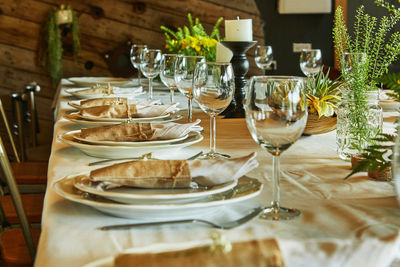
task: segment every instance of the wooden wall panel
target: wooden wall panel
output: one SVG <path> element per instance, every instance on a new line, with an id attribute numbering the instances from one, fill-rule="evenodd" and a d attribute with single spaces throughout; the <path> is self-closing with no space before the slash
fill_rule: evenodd
<path id="1" fill-rule="evenodd" d="M 64 76 L 110 76 L 111 74 L 104 59 L 104 54 L 111 51 L 127 40 L 139 43 L 145 43 L 151 47 L 164 49 L 165 38 L 159 26 L 164 25 L 172 28 L 187 25 L 187 12 L 192 13 L 193 17 L 198 17 L 208 32 L 210 31 L 218 18 L 233 19 L 237 17 L 253 19 L 253 31 L 254 39 L 263 44 L 263 32 L 258 10 L 253 0 L 233 0 L 229 1 L 221 0 L 149 0 L 143 1 L 129 0 L 0 0 L 0 95 L 7 95 L 13 91 L 23 90 L 25 84 L 36 80 L 42 88 L 37 95 L 38 111 L 42 130 L 39 138 L 40 142 L 50 143 L 52 130 L 52 113 L 50 106 L 55 93 L 46 68 L 42 64 L 38 64 L 37 52 L 40 46 L 39 39 L 49 11 L 61 4 L 67 4 L 77 11 L 81 33 L 80 38 L 82 51 L 76 63 L 66 51 L 63 57 Z M 249 53 L 250 68 L 249 75 L 260 74 L 254 63 L 254 48 Z M 84 66 L 90 61 L 94 66 L 88 69 Z M 224 22 L 219 29 L 224 37 Z M 7 112 L 11 109 L 6 106 Z"/>

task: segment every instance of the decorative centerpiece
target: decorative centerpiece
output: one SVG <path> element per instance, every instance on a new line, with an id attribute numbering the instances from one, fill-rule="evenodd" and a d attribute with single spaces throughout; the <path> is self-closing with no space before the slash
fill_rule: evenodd
<path id="1" fill-rule="evenodd" d="M 307 79 L 306 85 L 308 112 L 308 117 L 306 126 L 303 134 L 309 135 L 326 133 L 336 129 L 337 120 L 336 111 L 341 100 L 340 93 L 341 95 L 340 87 L 341 83 L 336 80 L 333 81 L 328 78 L 329 71 L 324 75 L 322 68 L 313 79 Z"/>
<path id="2" fill-rule="evenodd" d="M 355 19 L 354 32 L 352 36 L 348 33 L 347 27 L 344 22 L 343 11 L 340 6 L 336 9 L 335 16 L 335 23 L 333 33 L 335 46 L 338 56 L 341 60 L 342 76 L 347 88 L 342 91 L 342 102 L 338 109 L 337 138 L 338 153 L 340 158 L 347 160 L 354 154 L 361 153 L 370 145 L 375 143 L 374 139 L 379 132 L 380 134 L 382 127 L 382 110 L 379 106 L 378 99 L 378 91 L 376 79 L 386 72 L 389 66 L 398 56 L 400 52 L 400 32 L 392 32 L 393 27 L 400 19 L 400 10 L 394 9 L 390 10 L 388 16 L 384 16 L 379 19 L 369 15 L 364 12 L 364 6 L 361 6 L 357 9 Z M 375 0 L 376 5 L 388 8 L 392 7 L 384 0 Z"/>
<path id="3" fill-rule="evenodd" d="M 188 15 L 189 27 L 185 26 L 182 29 L 180 26 L 176 32 L 164 26 L 159 27 L 165 32 L 166 39 L 166 43 L 165 47 L 169 53 L 174 54 L 179 54 L 197 56 L 205 56 L 207 62 L 216 62 L 216 48 L 217 42 L 221 41 L 220 33 L 218 28 L 223 19 L 222 17 L 217 20 L 210 35 L 207 34 L 204 28 L 197 17 L 194 22 L 190 13 Z"/>
<path id="4" fill-rule="evenodd" d="M 63 47 L 61 37 L 61 31 L 65 29 L 70 31 L 72 35 L 72 46 L 73 54 L 75 61 L 80 51 L 79 28 L 76 13 L 68 6 L 61 5 L 60 7 L 56 8 L 49 13 L 45 29 L 45 40 L 46 46 L 44 54 L 49 72 L 52 80 L 53 86 L 56 86 L 59 81 L 63 75 L 62 65 L 62 61 Z"/>

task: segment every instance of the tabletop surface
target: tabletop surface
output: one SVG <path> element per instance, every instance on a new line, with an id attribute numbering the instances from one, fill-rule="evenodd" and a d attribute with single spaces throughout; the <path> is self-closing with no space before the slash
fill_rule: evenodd
<path id="1" fill-rule="evenodd" d="M 179 249 L 191 244 L 210 244 L 210 235 L 214 232 L 219 232 L 231 243 L 250 240 L 273 239 L 277 241 L 285 266 L 397 266 L 400 255 L 400 210 L 396 198 L 393 183 L 375 181 L 368 178 L 364 173 L 358 174 L 346 180 L 343 179 L 350 171 L 349 163 L 339 159 L 336 153 L 335 131 L 326 134 L 310 136 L 303 136 L 281 156 L 281 205 L 287 207 L 296 207 L 302 211 L 302 217 L 289 221 L 267 221 L 256 219 L 238 228 L 230 230 L 216 230 L 199 224 L 178 225 L 104 232 L 95 228 L 109 224 L 128 223 L 136 220 L 112 217 L 90 207 L 67 200 L 56 194 L 52 184 L 66 176 L 97 168 L 88 166 L 88 162 L 99 160 L 86 155 L 74 148 L 57 140 L 57 136 L 68 131 L 79 129 L 78 126 L 62 117 L 64 113 L 74 109 L 66 103 L 73 99 L 66 95 L 62 87 L 56 104 L 56 120 L 54 128 L 54 137 L 48 172 L 48 185 L 45 198 L 42 222 L 42 232 L 34 266 L 81 266 L 103 259 L 111 259 L 115 255 L 123 251 L 149 252 L 170 248 Z M 219 221 L 225 221 L 242 216 L 255 206 L 268 204 L 272 199 L 271 184 L 272 157 L 252 140 L 244 119 L 217 119 L 217 151 L 236 157 L 255 152 L 260 166 L 246 176 L 258 179 L 264 183 L 263 192 L 254 199 L 222 207 L 201 215 L 202 218 Z M 202 119 L 204 141 L 180 150 L 168 156 L 183 158 L 192 155 L 201 150 L 207 152 L 209 144 L 209 120 L 205 114 L 197 111 L 193 117 Z M 393 112 L 386 112 L 384 128 L 389 129 L 394 126 L 391 122 L 397 114 Z M 161 93 L 167 97 L 168 92 Z"/>

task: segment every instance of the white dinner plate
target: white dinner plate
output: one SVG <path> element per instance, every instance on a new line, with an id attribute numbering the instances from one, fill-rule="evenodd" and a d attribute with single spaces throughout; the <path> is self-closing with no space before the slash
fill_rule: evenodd
<path id="1" fill-rule="evenodd" d="M 236 180 L 224 184 L 207 187 L 195 184 L 194 182 L 193 187 L 189 188 L 165 189 L 148 189 L 129 187 L 120 187 L 112 189 L 106 189 L 104 183 L 100 183 L 92 182 L 89 177 L 89 173 L 83 173 L 69 179 L 72 179 L 75 187 L 82 191 L 97 195 L 119 202 L 129 204 L 134 204 L 140 202 L 152 203 L 157 204 L 164 203 L 177 203 L 178 201 L 187 202 L 192 202 L 196 199 L 208 196 L 214 194 L 226 191 L 233 188 L 237 184 Z"/>
<path id="2" fill-rule="evenodd" d="M 142 220 L 164 220 L 168 218 L 180 219 L 198 217 L 203 214 L 209 213 L 217 208 L 224 208 L 228 205 L 244 201 L 256 197 L 262 191 L 263 185 L 257 179 L 246 177 L 240 178 L 236 186 L 230 190 L 208 196 L 200 199 L 194 202 L 184 203 L 158 203 L 158 205 L 141 203 L 135 204 L 123 204 L 112 201 L 99 196 L 94 196 L 88 193 L 77 190 L 74 186 L 74 176 L 62 178 L 53 184 L 53 186 L 56 193 L 69 200 L 85 205 L 89 206 L 107 214 L 118 217 Z"/>
<path id="3" fill-rule="evenodd" d="M 64 134 L 67 134 L 72 135 L 76 140 L 90 144 L 96 145 L 115 146 L 133 146 L 156 145 L 167 144 L 184 140 L 184 139 L 188 138 L 188 134 L 182 137 L 173 139 L 163 140 L 138 141 L 105 141 L 87 140 L 81 137 L 81 130 L 74 130 L 76 131 L 71 131 Z"/>
<path id="4" fill-rule="evenodd" d="M 69 80 L 69 81 L 79 86 L 90 86 L 98 84 L 104 85 L 110 83 L 111 85 L 118 86 L 124 85 L 131 82 L 131 79 L 126 78 L 108 77 L 72 77 L 67 79 Z"/>
<path id="5" fill-rule="evenodd" d="M 100 158 L 113 159 L 137 157 L 147 153 L 153 153 L 154 157 L 159 157 L 168 154 L 172 153 L 176 150 L 192 145 L 201 141 L 204 137 L 199 133 L 195 132 L 191 132 L 187 138 L 183 140 L 167 144 L 153 145 L 131 146 L 114 146 L 96 145 L 90 144 L 76 140 L 71 134 L 63 134 L 58 136 L 58 139 L 65 143 L 77 148 L 87 155 Z"/>
<path id="6" fill-rule="evenodd" d="M 91 127 L 107 125 L 109 125 L 118 124 L 122 122 L 114 121 L 99 121 L 87 120 L 81 117 L 79 114 L 75 113 L 70 113 L 72 114 L 68 114 L 64 115 L 64 119 L 65 118 L 84 127 Z M 138 122 L 148 122 L 161 123 L 170 122 L 182 119 L 183 117 L 182 115 L 176 114 L 171 114 L 167 117 L 159 118 L 158 119 L 140 118 L 131 119 L 131 121 Z"/>
<path id="7" fill-rule="evenodd" d="M 80 99 L 104 98 L 107 97 L 131 97 L 140 95 L 145 93 L 142 87 L 123 88 L 115 87 L 113 89 L 114 93 L 112 94 L 107 94 L 91 93 L 93 94 L 82 93 L 82 90 L 90 89 L 90 87 L 82 87 L 80 88 L 71 88 L 65 89 L 65 92 Z"/>

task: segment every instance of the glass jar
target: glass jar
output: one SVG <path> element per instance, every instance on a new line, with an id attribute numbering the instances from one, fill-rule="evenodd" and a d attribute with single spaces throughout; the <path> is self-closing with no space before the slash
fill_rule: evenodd
<path id="1" fill-rule="evenodd" d="M 354 93 L 351 89 L 346 89 L 342 91 L 342 101 L 338 108 L 337 115 L 337 137 L 336 135 L 337 150 L 339 157 L 344 160 L 350 160 L 351 156 L 361 152 L 372 143 L 372 139 L 382 130 L 383 114 L 382 108 L 379 105 L 379 90 L 366 91 L 356 97 Z"/>

